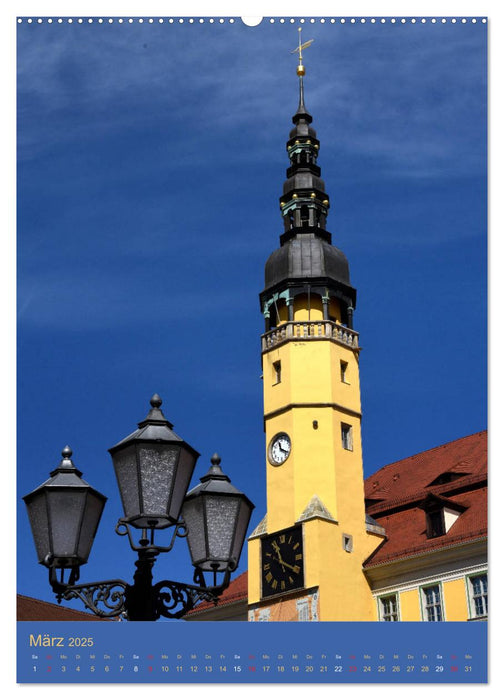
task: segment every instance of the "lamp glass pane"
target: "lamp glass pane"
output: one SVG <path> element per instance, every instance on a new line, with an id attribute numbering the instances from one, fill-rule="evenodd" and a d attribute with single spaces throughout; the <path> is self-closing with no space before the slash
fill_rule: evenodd
<path id="1" fill-rule="evenodd" d="M 130 517 L 138 515 L 140 511 L 138 489 L 138 482 L 136 452 L 134 444 L 114 454 L 113 459 L 114 467 L 124 509 L 125 516 Z"/>
<path id="2" fill-rule="evenodd" d="M 145 514 L 167 514 L 167 510 L 173 482 L 179 452 L 179 448 L 173 446 L 144 444 L 139 446 L 139 457 L 141 478 L 143 507 L 141 511 Z"/>
<path id="3" fill-rule="evenodd" d="M 176 483 L 173 490 L 171 502 L 169 508 L 169 514 L 174 520 L 178 519 L 195 467 L 196 461 L 196 456 L 192 453 L 182 447 L 180 453 Z"/>
<path id="4" fill-rule="evenodd" d="M 80 538 L 78 544 L 78 555 L 84 564 L 89 556 L 92 545 L 104 506 L 104 500 L 92 492 L 88 492 L 85 507 L 84 517 L 81 530 Z"/>
<path id="5" fill-rule="evenodd" d="M 50 552 L 50 545 L 47 513 L 45 491 L 41 491 L 35 494 L 27 504 L 27 508 L 31 527 L 39 562 L 42 562 Z"/>
<path id="6" fill-rule="evenodd" d="M 205 537 L 204 510 L 202 498 L 195 498 L 185 502 L 182 509 L 182 515 L 187 527 L 188 534 L 187 539 L 193 565 L 198 566 L 207 559 L 207 554 Z"/>
<path id="7" fill-rule="evenodd" d="M 237 516 L 239 507 L 240 499 L 235 497 L 227 497 L 215 495 L 207 495 L 206 502 L 208 537 L 209 559 L 213 561 L 225 562 L 222 568 L 225 568 L 230 557 Z"/>
<path id="8" fill-rule="evenodd" d="M 58 558 L 71 558 L 77 556 L 77 541 L 79 534 L 84 503 L 86 493 L 80 490 L 51 490 L 47 494 L 50 518 L 50 525 L 52 532 L 54 556 Z"/>
<path id="9" fill-rule="evenodd" d="M 237 565 L 240 556 L 247 529 L 249 523 L 252 510 L 249 504 L 242 498 L 236 525 L 236 533 L 231 553 L 231 557 Z"/>

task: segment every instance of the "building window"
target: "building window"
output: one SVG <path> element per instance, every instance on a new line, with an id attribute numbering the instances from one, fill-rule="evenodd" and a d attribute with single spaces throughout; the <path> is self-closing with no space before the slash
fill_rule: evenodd
<path id="1" fill-rule="evenodd" d="M 353 538 L 352 536 L 347 534 L 343 534 L 342 537 L 343 549 L 347 552 L 351 553 L 353 550 Z"/>
<path id="2" fill-rule="evenodd" d="M 442 602 L 440 584 L 429 586 L 421 589 L 423 619 L 427 621 L 443 621 Z"/>
<path id="3" fill-rule="evenodd" d="M 398 611 L 398 607 L 397 594 L 392 595 L 379 598 L 379 617 L 380 621 L 399 621 Z"/>
<path id="4" fill-rule="evenodd" d="M 485 617 L 488 615 L 487 582 L 487 573 L 469 577 L 470 614 L 470 618 Z"/>
<path id="5" fill-rule="evenodd" d="M 347 424 L 341 423 L 341 431 L 342 447 L 347 450 L 353 450 L 352 435 L 352 426 Z"/>
<path id="6" fill-rule="evenodd" d="M 348 363 L 343 361 L 340 361 L 340 370 L 341 382 L 346 383 L 348 383 L 347 378 Z"/>
<path id="7" fill-rule="evenodd" d="M 296 601 L 296 605 L 298 616 L 298 621 L 302 621 L 304 622 L 310 620 L 309 615 L 309 602 L 307 598 Z"/>
<path id="8" fill-rule="evenodd" d="M 273 362 L 273 376 L 274 384 L 277 384 L 281 382 L 281 361 L 275 361 L 277 362 Z"/>

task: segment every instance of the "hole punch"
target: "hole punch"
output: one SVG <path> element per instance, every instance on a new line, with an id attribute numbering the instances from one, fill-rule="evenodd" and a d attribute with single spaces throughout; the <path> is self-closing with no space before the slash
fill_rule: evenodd
<path id="1" fill-rule="evenodd" d="M 263 17 L 258 17 L 248 16 L 246 17 L 241 17 L 242 22 L 247 26 L 252 27 L 258 26 L 262 21 Z"/>

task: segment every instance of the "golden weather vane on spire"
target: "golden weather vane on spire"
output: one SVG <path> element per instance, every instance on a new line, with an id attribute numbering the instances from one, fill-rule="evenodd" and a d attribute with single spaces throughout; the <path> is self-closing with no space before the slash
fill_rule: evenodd
<path id="1" fill-rule="evenodd" d="M 299 43 L 297 47 L 290 52 L 293 54 L 298 52 L 299 58 L 299 63 L 297 68 L 297 72 L 298 76 L 303 76 L 305 73 L 305 69 L 302 63 L 302 51 L 308 47 L 315 41 L 311 39 L 303 43 L 301 41 L 301 34 L 302 28 L 300 27 L 298 28 L 299 36 Z"/>

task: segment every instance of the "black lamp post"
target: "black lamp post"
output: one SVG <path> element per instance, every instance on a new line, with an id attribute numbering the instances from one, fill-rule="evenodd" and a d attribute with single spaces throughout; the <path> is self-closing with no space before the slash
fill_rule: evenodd
<path id="1" fill-rule="evenodd" d="M 215 602 L 229 584 L 231 574 L 237 567 L 253 506 L 249 499 L 232 485 L 220 468 L 220 459 L 216 454 L 212 459 L 212 466 L 200 485 L 186 494 L 199 454 L 173 431 L 160 408 L 162 401 L 156 393 L 151 400 L 151 410 L 135 431 L 110 449 L 125 515 L 117 521 L 116 533 L 127 536 L 131 547 L 138 555 L 133 585 L 118 579 L 77 585 L 80 566 L 87 561 L 106 499 L 81 478 L 81 472 L 72 464 L 70 447 L 64 448 L 62 463 L 50 474 L 51 478 L 24 498 L 27 508 L 39 562 L 49 569 L 49 579 L 58 601 L 79 598 L 89 610 L 102 617 L 113 617 L 124 613 L 128 620 L 156 620 L 161 616 L 178 619 L 203 600 Z M 166 580 L 152 584 L 152 569 L 158 555 L 171 550 L 177 536 L 187 538 L 195 571 L 193 585 Z M 170 527 L 174 528 L 168 547 L 154 543 L 155 531 Z M 207 585 L 204 571 L 213 571 L 212 583 Z M 135 543 L 133 529 L 140 530 L 140 539 Z M 219 572 L 224 576 L 217 584 Z M 70 571 L 65 583 L 65 571 Z"/>

